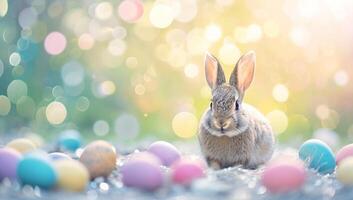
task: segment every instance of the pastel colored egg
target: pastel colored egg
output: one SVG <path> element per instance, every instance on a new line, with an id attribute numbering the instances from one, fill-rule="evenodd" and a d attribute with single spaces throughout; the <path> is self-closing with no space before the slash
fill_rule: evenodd
<path id="1" fill-rule="evenodd" d="M 163 141 L 158 141 L 153 143 L 149 146 L 148 151 L 149 152 L 157 156 L 161 160 L 163 165 L 168 166 L 169 166 L 174 162 L 179 159 L 180 159 L 181 155 L 180 151 L 173 145 L 167 142 Z"/>
<path id="2" fill-rule="evenodd" d="M 18 164 L 22 157 L 22 155 L 17 151 L 13 149 L 9 148 L 1 148 L 0 151 L 0 182 L 5 178 L 10 178 L 8 179 L 14 180 L 17 178 L 16 169 Z"/>
<path id="3" fill-rule="evenodd" d="M 302 144 L 299 150 L 299 155 L 300 159 L 304 161 L 308 166 L 309 168 L 313 169 L 322 174 L 328 174 L 334 172 L 336 165 L 335 157 L 332 151 L 328 145 L 321 141 L 316 139 L 311 139 L 306 141 L 306 142 Z"/>
<path id="4" fill-rule="evenodd" d="M 15 139 L 9 142 L 6 146 L 10 148 L 14 149 L 23 154 L 26 153 L 27 153 L 36 149 L 36 145 L 30 140 L 25 138 L 17 138 L 19 139 Z"/>
<path id="5" fill-rule="evenodd" d="M 64 151 L 69 151 L 74 152 L 78 148 L 81 146 L 81 138 L 79 132 L 75 130 L 65 130 L 61 135 L 58 142 L 59 144 L 60 149 Z"/>
<path id="6" fill-rule="evenodd" d="M 39 135 L 34 133 L 29 133 L 27 134 L 26 134 L 25 138 L 30 139 L 28 140 L 32 141 L 33 145 L 34 143 L 36 147 L 37 148 L 41 147 L 44 143 L 44 139 Z"/>
<path id="7" fill-rule="evenodd" d="M 51 153 L 48 155 L 50 159 L 54 161 L 59 160 L 64 160 L 62 159 L 66 160 L 70 160 L 71 159 L 70 156 L 69 156 L 66 154 L 59 152 L 54 152 L 52 153 Z"/>
<path id="8" fill-rule="evenodd" d="M 57 179 L 57 173 L 55 169 L 47 155 L 43 153 L 39 153 L 35 152 L 35 153 L 26 154 L 22 160 L 18 163 L 17 170 L 17 175 L 20 182 L 25 185 L 38 186 L 45 189 L 49 189 L 53 187 L 56 183 Z"/>
<path id="9" fill-rule="evenodd" d="M 131 187 L 135 187 L 140 189 L 149 190 L 155 190 L 162 186 L 163 182 L 163 174 L 161 168 L 160 169 L 161 162 L 158 157 L 150 153 L 146 152 L 139 152 L 141 153 L 136 153 L 128 160 L 121 166 L 122 181 L 125 186 Z"/>
<path id="10" fill-rule="evenodd" d="M 174 163 L 171 167 L 171 177 L 173 182 L 179 184 L 187 185 L 191 183 L 194 180 L 205 176 L 204 172 L 206 167 L 205 163 L 200 160 L 196 159 L 192 159 L 187 157 L 184 157 Z"/>
<path id="11" fill-rule="evenodd" d="M 54 162 L 54 165 L 57 171 L 58 175 L 58 184 L 59 188 L 70 191 L 78 191 L 76 192 L 82 191 L 85 189 L 89 180 L 89 175 L 88 171 L 84 165 L 78 161 L 71 159 L 62 159 Z"/>
<path id="12" fill-rule="evenodd" d="M 105 177 L 109 176 L 115 167 L 116 165 L 116 156 L 115 148 L 109 143 L 105 141 L 100 140 L 91 143 L 85 147 L 85 148 L 81 155 L 80 160 L 86 167 L 90 173 L 90 177 L 93 179 L 97 177 Z"/>
<path id="13" fill-rule="evenodd" d="M 337 152 L 336 157 L 336 163 L 338 164 L 344 159 L 348 157 L 349 157 L 353 156 L 353 144 L 348 144 L 350 145 L 347 145 L 343 147 Z"/>
<path id="14" fill-rule="evenodd" d="M 341 161 L 338 165 L 336 172 L 336 178 L 342 183 L 346 185 L 353 185 L 353 157 L 349 157 Z"/>
<path id="15" fill-rule="evenodd" d="M 276 193 L 287 192 L 296 190 L 301 187 L 304 183 L 306 179 L 306 173 L 304 165 L 302 161 L 298 159 L 293 159 L 289 160 L 288 158 L 283 157 L 279 159 L 281 160 L 269 164 L 265 167 L 261 177 L 261 183 L 266 187 L 269 192 Z"/>

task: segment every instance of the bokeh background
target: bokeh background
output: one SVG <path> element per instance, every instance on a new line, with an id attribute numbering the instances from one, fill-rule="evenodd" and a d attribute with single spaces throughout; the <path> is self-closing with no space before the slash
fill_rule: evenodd
<path id="1" fill-rule="evenodd" d="M 349 0 L 192 0 L 157 0 L 153 1 L 129 0 L 118 1 L 78 0 L 0 0 L 0 138 L 34 132 L 48 139 L 54 138 L 63 131 L 69 129 L 78 130 L 87 140 L 100 138 L 131 143 L 146 139 L 188 140 L 195 139 L 199 119 L 209 104 L 210 92 L 205 80 L 203 61 L 205 52 L 209 51 L 220 59 L 228 78 L 239 56 L 250 50 L 255 50 L 257 54 L 256 78 L 246 94 L 245 101 L 255 106 L 270 120 L 280 143 L 295 145 L 310 137 L 320 138 L 328 142 L 332 147 L 349 142 L 353 137 L 353 92 L 352 88 L 353 58 L 353 2 Z"/>

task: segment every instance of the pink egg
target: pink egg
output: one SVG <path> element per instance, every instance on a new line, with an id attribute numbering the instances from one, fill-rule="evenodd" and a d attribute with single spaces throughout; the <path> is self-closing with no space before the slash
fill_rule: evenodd
<path id="1" fill-rule="evenodd" d="M 350 145 L 347 145 L 343 147 L 337 152 L 336 157 L 336 163 L 339 164 L 339 162 L 348 157 L 353 156 L 353 144 L 348 144 Z"/>
<path id="2" fill-rule="evenodd" d="M 161 160 L 163 165 L 168 166 L 169 166 L 174 162 L 179 159 L 180 159 L 181 155 L 180 151 L 174 146 L 171 144 L 167 142 L 162 141 L 158 141 L 153 143 L 149 146 L 148 151 L 149 152 L 157 156 Z"/>
<path id="3" fill-rule="evenodd" d="M 65 37 L 62 33 L 58 32 L 50 32 L 46 37 L 44 43 L 45 50 L 46 50 L 48 54 L 55 55 L 57 55 L 63 52 L 66 47 L 67 42 Z"/>
<path id="4" fill-rule="evenodd" d="M 160 169 L 161 162 L 159 158 L 152 154 L 147 152 L 143 152 L 139 153 L 136 153 L 128 160 L 121 166 L 122 181 L 125 186 L 131 187 L 135 187 L 140 189 L 149 190 L 155 190 L 162 186 L 163 182 L 163 174 L 161 168 Z"/>
<path id="5" fill-rule="evenodd" d="M 297 159 L 281 157 L 270 163 L 266 166 L 261 177 L 261 181 L 263 185 L 267 188 L 267 190 L 273 193 L 277 193 L 286 192 L 298 189 L 300 187 L 304 184 L 306 177 L 306 173 L 305 169 L 304 164 L 301 160 Z"/>
<path id="6" fill-rule="evenodd" d="M 142 2 L 139 0 L 125 0 L 121 2 L 118 9 L 119 16 L 125 21 L 130 23 L 135 22 L 143 15 L 144 10 Z"/>
<path id="7" fill-rule="evenodd" d="M 174 163 L 171 168 L 172 170 L 171 177 L 174 183 L 186 185 L 190 184 L 193 180 L 206 176 L 204 171 L 206 167 L 205 163 L 201 160 L 184 157 Z"/>

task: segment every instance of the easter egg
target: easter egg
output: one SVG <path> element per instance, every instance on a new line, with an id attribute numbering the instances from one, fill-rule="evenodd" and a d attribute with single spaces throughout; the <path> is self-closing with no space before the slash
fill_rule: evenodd
<path id="1" fill-rule="evenodd" d="M 189 184 L 194 180 L 202 177 L 205 176 L 205 175 L 204 171 L 206 167 L 205 163 L 200 160 L 197 159 L 193 159 L 185 157 L 180 159 L 174 163 L 171 167 L 172 172 L 171 173 L 171 177 L 173 182 L 179 184 L 187 185 Z"/>
<path id="2" fill-rule="evenodd" d="M 75 150 L 81 146 L 81 138 L 79 132 L 75 130 L 65 130 L 61 135 L 58 142 L 59 144 L 60 149 L 66 151 L 70 151 L 74 152 Z"/>
<path id="3" fill-rule="evenodd" d="M 52 153 L 51 153 L 48 155 L 50 159 L 54 161 L 58 160 L 62 160 L 62 159 L 66 160 L 70 160 L 71 159 L 70 156 L 69 156 L 66 154 L 59 152 L 54 152 Z"/>
<path id="4" fill-rule="evenodd" d="M 350 145 L 347 145 L 343 147 L 337 152 L 336 157 L 336 163 L 338 164 L 344 159 L 348 157 L 349 157 L 353 156 L 353 144 L 348 144 Z"/>
<path id="5" fill-rule="evenodd" d="M 30 139 L 28 140 L 32 141 L 33 145 L 34 143 L 36 147 L 37 148 L 41 147 L 44 143 L 44 139 L 39 135 L 34 133 L 29 133 L 27 134 L 26 134 L 25 138 Z"/>
<path id="6" fill-rule="evenodd" d="M 161 168 L 160 169 L 161 162 L 158 157 L 150 153 L 146 152 L 139 152 L 141 153 L 136 153 L 132 155 L 130 159 L 125 162 L 121 167 L 122 181 L 125 186 L 131 187 L 135 187 L 140 189 L 149 190 L 154 190 L 159 188 L 163 183 L 163 174 Z"/>
<path id="7" fill-rule="evenodd" d="M 25 138 L 17 138 L 19 139 L 15 139 L 9 142 L 6 146 L 10 148 L 14 149 L 23 154 L 34 150 L 36 149 L 36 145 L 30 140 Z"/>
<path id="8" fill-rule="evenodd" d="M 335 169 L 336 163 L 334 155 L 330 147 L 323 142 L 319 140 L 315 139 L 312 139 L 308 140 L 302 144 L 299 150 L 299 155 L 300 159 L 304 161 L 308 166 L 309 168 L 313 169 L 322 174 L 327 174 L 332 173 Z"/>
<path id="9" fill-rule="evenodd" d="M 181 154 L 177 148 L 173 145 L 167 142 L 162 141 L 158 141 L 153 143 L 149 146 L 148 151 L 149 152 L 157 156 L 161 160 L 163 165 L 168 166 L 169 166 L 174 162 L 179 159 L 180 159 L 181 155 Z"/>
<path id="10" fill-rule="evenodd" d="M 267 190 L 273 193 L 289 192 L 295 190 L 299 188 L 304 184 L 306 177 L 306 173 L 305 169 L 304 164 L 301 160 L 292 158 L 282 157 L 277 159 L 280 161 L 270 163 L 265 167 L 263 172 L 261 176 L 261 183 L 265 186 Z"/>
<path id="11" fill-rule="evenodd" d="M 0 151 L 0 182 L 5 178 L 10 178 L 8 179 L 14 180 L 17 178 L 16 169 L 18 164 L 22 157 L 22 155 L 17 151 L 13 149 L 9 148 L 1 148 Z"/>
<path id="12" fill-rule="evenodd" d="M 341 161 L 338 165 L 336 172 L 336 178 L 342 183 L 346 185 L 353 185 L 353 157 L 349 157 Z"/>
<path id="13" fill-rule="evenodd" d="M 47 189 L 52 188 L 56 184 L 57 178 L 57 173 L 55 169 L 47 155 L 43 153 L 39 153 L 35 152 L 35 153 L 26 154 L 23 158 L 18 164 L 17 169 L 17 174 L 18 178 L 22 184 L 34 186 L 38 186 L 42 188 Z"/>
<path id="14" fill-rule="evenodd" d="M 91 178 L 93 179 L 100 176 L 105 177 L 109 176 L 115 167 L 116 163 L 116 157 L 115 148 L 109 143 L 105 141 L 99 140 L 100 141 L 95 141 L 86 146 L 84 150 L 81 155 L 80 160 L 86 167 L 88 170 Z"/>
<path id="15" fill-rule="evenodd" d="M 54 162 L 54 165 L 57 171 L 58 175 L 58 183 L 57 185 L 61 188 L 70 191 L 76 191 L 78 192 L 84 190 L 89 180 L 89 175 L 88 171 L 84 165 L 78 161 L 71 159 L 62 159 Z"/>

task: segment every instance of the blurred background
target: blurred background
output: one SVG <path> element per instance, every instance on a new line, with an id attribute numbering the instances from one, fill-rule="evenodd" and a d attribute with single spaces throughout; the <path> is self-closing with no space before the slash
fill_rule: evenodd
<path id="1" fill-rule="evenodd" d="M 69 129 L 77 129 L 86 140 L 101 139 L 131 143 L 146 139 L 188 140 L 195 139 L 199 120 L 205 109 L 209 107 L 210 91 L 205 81 L 203 61 L 205 52 L 209 51 L 220 59 L 228 79 L 239 56 L 251 49 L 257 52 L 257 65 L 254 83 L 246 92 L 245 102 L 254 105 L 269 119 L 281 144 L 298 145 L 305 139 L 315 137 L 327 141 L 333 148 L 353 140 L 353 92 L 352 88 L 353 58 L 353 2 L 349 0 L 211 0 L 124 0 L 120 1 L 76 0 L 0 0 L 0 138 L 35 132 L 47 139 L 54 138 L 63 131 Z"/>

